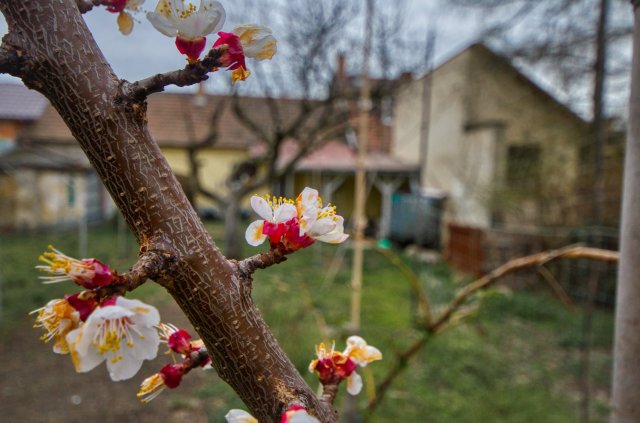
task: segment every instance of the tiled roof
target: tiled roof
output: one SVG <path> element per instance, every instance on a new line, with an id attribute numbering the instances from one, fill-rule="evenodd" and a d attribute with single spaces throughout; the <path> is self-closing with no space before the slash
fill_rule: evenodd
<path id="1" fill-rule="evenodd" d="M 0 157 L 0 171 L 9 172 L 23 168 L 32 168 L 54 170 L 70 170 L 85 171 L 91 169 L 89 162 L 85 154 L 80 149 L 73 145 L 65 146 L 38 146 L 20 145 Z"/>
<path id="2" fill-rule="evenodd" d="M 25 120 L 29 121 L 38 119 L 41 115 L 48 103 L 45 97 L 33 90 L 28 89 L 24 85 L 8 83 L 0 83 L 0 119 L 9 120 Z"/>
<path id="3" fill-rule="evenodd" d="M 357 152 L 343 142 L 338 140 L 334 140 L 326 143 L 318 149 L 312 152 L 298 162 L 295 169 L 299 171 L 309 171 L 318 170 L 341 173 L 342 172 L 352 172 L 356 169 L 357 157 Z M 405 162 L 388 154 L 373 151 L 366 154 L 365 159 L 365 169 L 369 171 L 387 172 L 394 173 L 410 173 L 419 171 L 419 165 L 411 164 Z M 282 167 L 286 165 L 299 149 L 295 143 L 290 141 L 283 144 L 279 154 L 278 166 Z"/>
<path id="4" fill-rule="evenodd" d="M 245 149 L 259 141 L 258 137 L 242 123 L 238 119 L 233 110 L 234 98 L 223 96 L 165 93 L 149 96 L 147 114 L 150 132 L 161 147 L 184 147 L 202 140 L 209 134 L 212 117 L 220 105 L 223 109 L 217 126 L 218 136 L 214 144 L 215 147 Z M 75 142 L 70 132 L 53 107 L 48 106 L 39 121 L 22 134 L 21 138 L 33 142 L 71 143 Z M 274 121 L 267 100 L 263 98 L 247 97 L 240 97 L 237 101 L 254 123 L 268 132 L 273 130 Z M 286 124 L 294 120 L 300 108 L 300 101 L 289 99 L 274 100 L 278 105 L 279 119 Z"/>

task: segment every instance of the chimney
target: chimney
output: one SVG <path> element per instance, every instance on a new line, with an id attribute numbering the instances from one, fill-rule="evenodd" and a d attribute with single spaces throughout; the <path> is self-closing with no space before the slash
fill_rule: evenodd
<path id="1" fill-rule="evenodd" d="M 196 94 L 193 99 L 193 104 L 197 107 L 204 107 L 207 103 L 207 97 L 205 92 L 204 81 L 203 81 L 198 84 L 198 90 Z"/>

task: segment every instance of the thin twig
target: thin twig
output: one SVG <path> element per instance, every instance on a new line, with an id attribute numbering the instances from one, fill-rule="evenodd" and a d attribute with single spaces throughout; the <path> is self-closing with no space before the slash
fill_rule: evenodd
<path id="1" fill-rule="evenodd" d="M 185 374 L 191 370 L 202 366 L 209 362 L 210 356 L 205 346 L 202 346 L 199 350 L 191 352 L 189 356 L 184 363 L 186 364 L 185 369 Z"/>
<path id="2" fill-rule="evenodd" d="M 376 248 L 375 250 L 386 257 L 394 265 L 402 272 L 411 285 L 418 298 L 418 302 L 422 311 L 423 319 L 423 324 L 425 327 L 429 327 L 431 323 L 431 318 L 432 318 L 430 305 L 426 294 L 420 283 L 419 279 L 413 270 L 408 267 L 399 257 L 398 255 L 387 249 Z"/>
<path id="3" fill-rule="evenodd" d="M 469 284 L 459 292 L 449 306 L 434 323 L 429 326 L 425 326 L 422 337 L 408 348 L 398 354 L 395 364 L 376 388 L 376 396 L 369 403 L 363 419 L 364 422 L 368 421 L 382 401 L 392 383 L 408 365 L 408 361 L 416 355 L 433 335 L 441 331 L 459 309 L 469 296 L 478 291 L 487 288 L 500 278 L 514 271 L 531 267 L 540 267 L 554 259 L 588 259 L 612 262 L 618 261 L 619 253 L 614 251 L 572 245 L 567 247 L 556 250 L 547 251 L 524 257 L 511 260 L 484 276 Z"/>
<path id="4" fill-rule="evenodd" d="M 257 254 L 242 260 L 236 263 L 240 273 L 248 277 L 254 273 L 256 269 L 263 269 L 282 262 L 288 258 L 285 256 L 291 252 L 283 247 L 285 246 L 279 245 L 266 252 Z"/>
<path id="5" fill-rule="evenodd" d="M 538 273 L 540 274 L 550 287 L 554 293 L 563 304 L 563 305 L 572 310 L 574 309 L 575 305 L 572 300 L 557 280 L 553 275 L 547 268 L 543 266 L 539 266 L 537 269 Z"/>
<path id="6" fill-rule="evenodd" d="M 139 259 L 130 270 L 131 271 L 122 274 L 116 275 L 114 282 L 112 284 L 98 288 L 92 291 L 92 294 L 98 298 L 106 298 L 115 295 L 122 295 L 137 288 L 149 279 L 155 279 L 162 275 L 168 268 L 173 261 L 173 256 L 165 252 L 149 251 L 141 255 Z"/>
<path id="7" fill-rule="evenodd" d="M 338 383 L 330 384 L 323 385 L 323 391 L 320 400 L 330 406 L 334 403 L 338 391 L 339 385 L 339 381 Z"/>
<path id="8" fill-rule="evenodd" d="M 220 59 L 227 50 L 226 46 L 220 46 L 222 47 L 212 48 L 203 59 L 195 63 L 189 63 L 183 69 L 155 75 L 142 80 L 131 83 L 126 83 L 123 89 L 123 98 L 133 101 L 142 101 L 147 98 L 150 94 L 164 91 L 164 88 L 169 85 L 184 86 L 192 85 L 208 79 L 208 73 L 215 71 L 221 66 Z"/>
<path id="9" fill-rule="evenodd" d="M 418 353 L 431 337 L 430 333 L 426 332 L 422 334 L 421 338 L 404 351 L 397 354 L 395 364 L 382 381 L 377 385 L 375 397 L 371 400 L 369 402 L 363 418 L 363 422 L 367 422 L 384 399 L 386 393 L 393 382 L 407 366 L 411 358 L 412 358 Z"/>
<path id="10" fill-rule="evenodd" d="M 470 296 L 478 290 L 486 288 L 505 275 L 514 271 L 530 267 L 534 267 L 543 265 L 549 262 L 560 258 L 571 259 L 579 259 L 583 258 L 597 260 L 614 262 L 618 260 L 618 253 L 614 251 L 578 246 L 571 246 L 557 250 L 547 251 L 524 257 L 511 260 L 484 276 L 471 283 L 461 290 L 455 297 L 450 305 L 430 327 L 429 330 L 433 331 L 437 331 L 438 327 L 444 324 L 451 316 L 466 300 Z"/>
<path id="11" fill-rule="evenodd" d="M 80 12 L 84 14 L 84 13 L 88 12 L 94 8 L 92 7 L 99 6 L 108 6 L 112 4 L 112 0 L 77 0 L 77 5 Z"/>

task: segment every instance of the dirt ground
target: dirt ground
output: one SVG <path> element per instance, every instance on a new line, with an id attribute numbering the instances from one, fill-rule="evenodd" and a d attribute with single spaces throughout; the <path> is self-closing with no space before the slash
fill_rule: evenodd
<path id="1" fill-rule="evenodd" d="M 33 319 L 26 316 L 12 327 L 4 329 L 1 334 L 3 338 L 0 348 L 0 396 L 0 422 L 117 422 L 121 423 L 168 422 L 183 422 L 198 423 L 207 421 L 203 400 L 193 394 L 209 380 L 216 377 L 213 370 L 204 371 L 196 370 L 189 374 L 175 391 L 165 392 L 148 404 L 141 404 L 136 396 L 139 385 L 144 378 L 158 371 L 162 365 L 168 363 L 170 358 L 160 356 L 152 362 L 146 362 L 139 373 L 132 379 L 118 383 L 110 381 L 104 363 L 89 373 L 79 374 L 74 371 L 69 355 L 53 354 L 51 346 L 39 340 L 40 330 L 32 329 Z M 170 304 L 160 310 L 164 320 L 189 328 L 177 306 Z"/>

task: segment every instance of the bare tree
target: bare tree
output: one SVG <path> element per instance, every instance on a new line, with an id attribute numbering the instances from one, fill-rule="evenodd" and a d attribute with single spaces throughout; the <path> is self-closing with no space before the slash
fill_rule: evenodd
<path id="1" fill-rule="evenodd" d="M 335 86 L 335 67 L 339 41 L 344 29 L 354 17 L 354 6 L 348 2 L 334 0 L 325 2 L 306 0 L 292 4 L 271 4 L 268 9 L 264 3 L 245 2 L 246 9 L 256 11 L 274 22 L 281 22 L 279 36 L 285 55 L 278 63 L 272 64 L 270 69 L 261 69 L 261 74 L 268 73 L 270 77 L 260 79 L 258 89 L 259 99 L 248 99 L 240 96 L 238 87 L 234 87 L 230 101 L 218 108 L 230 107 L 236 120 L 251 133 L 262 151 L 259 155 L 253 155 L 242 161 L 234 164 L 233 170 L 226 179 L 226 194 L 206 190 L 199 181 L 197 167 L 197 151 L 214 143 L 217 138 L 219 113 L 214 113 L 209 134 L 202 140 L 195 140 L 190 143 L 194 148 L 190 148 L 191 186 L 200 194 L 215 202 L 223 212 L 225 223 L 225 252 L 228 257 L 237 258 L 241 256 L 241 240 L 239 219 L 242 202 L 246 196 L 274 183 L 293 171 L 297 163 L 312 150 L 321 147 L 323 142 L 343 135 L 349 116 L 345 114 L 343 93 Z M 296 153 L 283 162 L 281 153 L 285 141 L 295 141 Z M 290 99 L 282 99 L 283 95 L 294 96 Z"/>

